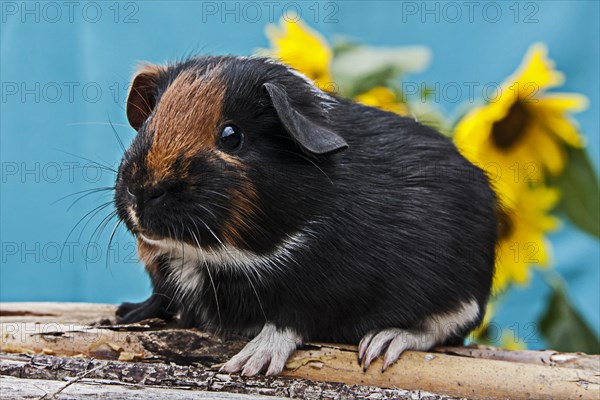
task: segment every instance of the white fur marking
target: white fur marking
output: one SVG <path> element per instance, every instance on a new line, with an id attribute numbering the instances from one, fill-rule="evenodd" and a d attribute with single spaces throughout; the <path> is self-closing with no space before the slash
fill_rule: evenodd
<path id="1" fill-rule="evenodd" d="M 152 239 L 140 234 L 140 236 L 144 241 L 177 258 L 195 259 L 200 264 L 209 263 L 220 268 L 227 268 L 233 270 L 242 269 L 255 275 L 257 267 L 260 270 L 265 270 L 273 269 L 276 261 L 292 261 L 292 251 L 301 248 L 306 247 L 305 233 L 300 232 L 290 236 L 285 240 L 271 253 L 266 255 L 259 255 L 247 250 L 241 250 L 229 245 L 221 246 L 218 248 L 199 248 L 186 243 L 169 239 Z"/>
<path id="2" fill-rule="evenodd" d="M 433 332 L 436 338 L 436 342 L 440 342 L 457 332 L 459 329 L 473 321 L 479 316 L 479 308 L 478 303 L 474 300 L 463 303 L 461 307 L 456 311 L 431 317 L 426 321 L 425 325 L 426 331 Z"/>
<path id="3" fill-rule="evenodd" d="M 366 369 L 376 357 L 380 356 L 385 351 L 383 370 L 387 369 L 390 365 L 396 361 L 405 350 L 416 350 L 425 351 L 438 344 L 454 334 L 462 327 L 476 320 L 479 314 L 479 307 L 475 299 L 462 304 L 458 311 L 438 315 L 428 318 L 425 322 L 422 330 L 407 330 L 395 328 L 385 329 L 379 332 L 371 332 L 364 336 L 359 345 L 359 359 L 364 359 L 364 368 Z"/>
<path id="4" fill-rule="evenodd" d="M 203 265 L 203 259 L 198 248 L 179 242 L 173 241 L 172 247 L 166 248 L 163 240 L 151 239 L 142 234 L 138 235 L 146 242 L 159 248 L 165 253 L 168 252 L 170 261 L 168 265 L 169 271 L 167 278 L 185 293 L 193 292 L 202 287 L 203 281 L 203 276 L 200 271 Z"/>
<path id="5" fill-rule="evenodd" d="M 127 209 L 129 216 L 134 226 L 139 227 L 139 220 L 132 206 L 129 206 Z"/>
<path id="6" fill-rule="evenodd" d="M 283 369 L 288 358 L 302 342 L 302 338 L 293 330 L 289 328 L 278 329 L 273 323 L 266 323 L 260 333 L 251 341 L 236 355 L 221 368 L 228 373 L 234 373 L 242 371 L 242 375 L 250 376 L 255 375 L 266 369 L 266 375 L 275 375 L 280 373 Z"/>

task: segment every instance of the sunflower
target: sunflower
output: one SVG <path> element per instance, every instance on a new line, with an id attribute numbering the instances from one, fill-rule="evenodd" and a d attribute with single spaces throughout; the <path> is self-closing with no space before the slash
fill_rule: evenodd
<path id="1" fill-rule="evenodd" d="M 394 91 L 386 87 L 381 86 L 377 86 L 355 97 L 356 101 L 369 106 L 375 107 L 401 115 L 408 115 L 409 113 L 408 109 L 405 104 L 399 101 Z"/>
<path id="2" fill-rule="evenodd" d="M 547 173 L 555 176 L 560 174 L 564 169 L 566 161 L 564 146 L 583 147 L 584 143 L 575 121 L 569 117 L 569 113 L 583 110 L 587 105 L 587 99 L 582 95 L 570 93 L 545 93 L 546 89 L 561 85 L 564 80 L 563 75 L 554 69 L 553 62 L 547 58 L 547 48 L 541 44 L 535 44 L 529 50 L 522 65 L 515 74 L 499 87 L 498 96 L 484 106 L 473 108 L 455 127 L 455 142 L 466 157 L 477 162 L 496 163 L 503 175 L 511 175 L 512 181 L 529 183 L 533 180 L 543 181 Z"/>
<path id="3" fill-rule="evenodd" d="M 521 192 L 513 208 L 506 211 L 508 215 L 497 250 L 496 265 L 494 280 L 494 294 L 503 291 L 511 282 L 522 285 L 527 283 L 529 277 L 528 272 L 530 265 L 548 266 L 550 259 L 550 246 L 545 237 L 545 233 L 557 229 L 559 223 L 557 218 L 549 214 L 550 210 L 555 206 L 559 198 L 559 193 L 557 189 L 547 187 L 539 185 L 534 188 Z"/>
<path id="4" fill-rule="evenodd" d="M 580 148 L 584 146 L 584 140 L 578 132 L 576 123 L 570 118 L 569 113 L 585 109 L 588 100 L 581 95 L 569 93 L 546 93 L 547 89 L 563 84 L 563 75 L 554 69 L 553 62 L 548 59 L 546 46 L 536 43 L 529 50 L 521 66 L 516 73 L 502 84 L 497 97 L 483 106 L 477 107 L 465 115 L 455 127 L 454 141 L 465 157 L 486 171 L 497 194 L 507 217 L 504 222 L 498 249 L 494 287 L 496 293 L 505 289 L 512 283 L 523 284 L 527 282 L 529 266 L 534 265 L 548 265 L 550 249 L 544 235 L 557 227 L 557 219 L 549 214 L 558 201 L 559 195 L 558 190 L 546 187 L 546 176 L 558 176 L 564 170 L 566 162 L 566 146 Z"/>
<path id="5" fill-rule="evenodd" d="M 279 59 L 284 63 L 292 67 L 301 72 L 314 81 L 317 86 L 324 89 L 331 85 L 332 79 L 330 73 L 330 66 L 333 56 L 333 52 L 324 38 L 317 32 L 313 30 L 299 20 L 283 19 L 279 26 L 271 24 L 266 27 L 266 34 L 270 42 L 271 49 L 263 52 L 267 55 Z"/>

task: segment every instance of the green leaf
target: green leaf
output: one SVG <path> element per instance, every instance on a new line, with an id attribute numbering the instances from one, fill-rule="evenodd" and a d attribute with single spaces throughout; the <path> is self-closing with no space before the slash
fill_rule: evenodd
<path id="1" fill-rule="evenodd" d="M 567 147 L 567 164 L 563 173 L 558 177 L 551 180 L 550 183 L 561 189 L 561 200 L 556 210 L 562 212 L 570 219 L 570 221 L 581 229 L 590 234 L 600 238 L 600 184 L 593 166 L 584 149 L 576 149 L 571 147 Z"/>
<path id="2" fill-rule="evenodd" d="M 345 52 L 350 51 L 356 48 L 361 46 L 361 44 L 349 38 L 342 36 L 334 37 L 332 45 L 333 56 L 336 57 Z"/>
<path id="3" fill-rule="evenodd" d="M 555 350 L 565 352 L 584 352 L 590 354 L 600 354 L 600 343 L 599 339 L 581 315 L 573 306 L 567 298 L 562 284 L 551 284 L 553 291 L 547 308 L 540 320 L 540 330 L 549 347 Z"/>
<path id="4" fill-rule="evenodd" d="M 431 54 L 428 48 L 421 46 L 412 46 L 393 48 L 376 48 L 352 44 L 339 45 L 332 63 L 332 73 L 342 95 L 349 97 L 353 97 L 376 86 L 385 86 L 392 80 L 398 78 L 405 73 L 422 71 L 429 63 Z"/>
<path id="5" fill-rule="evenodd" d="M 379 86 L 389 86 L 390 81 L 399 76 L 400 72 L 392 66 L 388 66 L 387 68 L 383 68 L 370 74 L 359 77 L 350 78 L 346 77 L 345 82 L 351 83 L 345 87 L 345 92 L 351 98 L 362 93 L 364 93 L 373 88 Z"/>
<path id="6" fill-rule="evenodd" d="M 451 138 L 451 130 L 447 123 L 443 113 L 436 105 L 430 103 L 419 101 L 408 103 L 411 114 L 416 120 L 437 130 L 444 135 Z"/>

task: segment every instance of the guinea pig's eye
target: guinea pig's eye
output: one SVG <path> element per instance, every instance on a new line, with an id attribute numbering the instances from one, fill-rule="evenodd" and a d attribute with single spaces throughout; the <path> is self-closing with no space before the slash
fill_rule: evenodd
<path id="1" fill-rule="evenodd" d="M 227 151 L 231 151 L 239 149 L 243 143 L 244 136 L 241 131 L 237 126 L 231 125 L 227 125 L 223 127 L 223 128 L 219 136 L 218 143 L 219 147 L 223 150 Z"/>

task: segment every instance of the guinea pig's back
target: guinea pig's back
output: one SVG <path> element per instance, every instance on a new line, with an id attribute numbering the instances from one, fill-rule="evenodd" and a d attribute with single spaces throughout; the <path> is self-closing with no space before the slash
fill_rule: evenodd
<path id="1" fill-rule="evenodd" d="M 381 306 L 382 319 L 399 314 L 414 322 L 426 314 L 451 312 L 466 301 L 474 300 L 483 308 L 489 294 L 493 272 L 496 237 L 496 199 L 484 173 L 464 158 L 449 139 L 409 118 L 347 102 L 340 111 L 332 117 L 349 146 L 348 150 L 337 155 L 338 168 L 335 180 L 339 213 L 348 257 L 362 269 L 361 277 L 365 286 L 378 288 L 376 302 L 387 299 Z M 397 308 L 403 304 L 412 304 L 409 309 L 389 313 L 386 307 Z"/>

